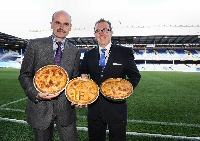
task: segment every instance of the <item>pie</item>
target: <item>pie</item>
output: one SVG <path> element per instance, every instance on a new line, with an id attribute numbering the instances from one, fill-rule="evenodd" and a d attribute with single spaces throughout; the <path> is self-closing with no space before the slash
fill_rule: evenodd
<path id="1" fill-rule="evenodd" d="M 55 65 L 48 65 L 43 67 L 37 71 L 33 80 L 36 88 L 39 92 L 46 93 L 54 94 L 62 92 L 65 88 L 68 81 L 68 77 L 67 73 L 62 67 Z"/>
<path id="2" fill-rule="evenodd" d="M 108 79 L 102 83 L 100 89 L 102 93 L 104 96 L 114 100 L 122 100 L 130 96 L 133 92 L 133 88 L 132 84 L 128 81 L 124 79 L 120 78 L 110 78 Z"/>
<path id="3" fill-rule="evenodd" d="M 66 87 L 66 95 L 69 100 L 70 101 L 75 104 L 84 105 L 90 104 L 92 103 L 98 98 L 99 94 L 99 90 L 98 86 L 92 79 L 77 77 L 69 82 Z"/>

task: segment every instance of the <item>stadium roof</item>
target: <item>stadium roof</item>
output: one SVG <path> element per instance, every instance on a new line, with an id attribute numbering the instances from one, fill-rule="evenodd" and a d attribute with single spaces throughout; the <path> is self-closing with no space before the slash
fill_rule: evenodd
<path id="1" fill-rule="evenodd" d="M 161 45 L 169 45 L 176 44 L 183 45 L 188 44 L 200 46 L 200 36 L 198 35 L 152 35 L 150 36 L 114 36 L 112 37 L 112 41 L 117 44 L 129 45 L 136 45 L 134 46 L 141 45 L 146 45 L 150 44 Z M 23 39 L 10 35 L 3 33 L 0 32 L 0 48 L 13 49 L 21 49 L 25 48 L 28 41 L 27 39 Z M 80 47 L 91 46 L 97 45 L 97 41 L 96 41 L 95 37 L 70 37 L 72 38 L 67 38 L 69 41 L 70 42 L 75 45 Z"/>
<path id="2" fill-rule="evenodd" d="M 181 44 L 179 45 L 192 44 L 194 45 L 198 44 L 199 46 L 200 42 L 200 36 L 196 35 L 154 35 L 150 36 L 113 36 L 111 41 L 117 44 L 121 44 L 128 45 L 128 44 L 133 45 L 141 45 L 158 44 L 164 45 Z M 97 42 L 95 38 L 93 37 L 72 37 L 74 38 L 69 38 L 67 39 L 75 45 L 82 46 L 94 45 L 97 45 Z"/>
<path id="3" fill-rule="evenodd" d="M 25 48 L 26 44 L 27 41 L 24 39 L 19 38 L 14 36 L 3 33 L 0 32 L 0 48 L 14 49 L 18 49 Z"/>

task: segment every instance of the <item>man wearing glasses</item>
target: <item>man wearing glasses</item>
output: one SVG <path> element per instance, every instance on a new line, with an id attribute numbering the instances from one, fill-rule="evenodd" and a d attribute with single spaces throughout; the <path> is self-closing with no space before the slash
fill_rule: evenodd
<path id="1" fill-rule="evenodd" d="M 141 76 L 138 70 L 134 61 L 133 51 L 132 48 L 124 47 L 117 45 L 111 44 L 111 38 L 113 33 L 111 24 L 108 20 L 100 19 L 95 23 L 94 32 L 95 37 L 98 42 L 98 46 L 86 52 L 82 61 L 80 69 L 81 73 L 81 77 L 86 78 L 90 75 L 90 78 L 94 80 L 100 88 L 101 83 L 110 78 L 121 78 L 126 79 L 126 75 L 134 88 L 138 85 Z M 109 100 L 103 96 L 100 91 L 98 99 L 93 103 L 88 106 L 88 125 L 89 141 L 106 141 L 106 130 L 108 127 L 109 133 L 109 141 L 126 141 L 127 112 L 127 105 L 126 100 L 118 101 Z"/>

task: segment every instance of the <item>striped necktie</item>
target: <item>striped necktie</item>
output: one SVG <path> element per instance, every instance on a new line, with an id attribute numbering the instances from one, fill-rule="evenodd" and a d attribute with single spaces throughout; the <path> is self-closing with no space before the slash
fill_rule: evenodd
<path id="1" fill-rule="evenodd" d="M 102 54 L 101 55 L 100 61 L 100 65 L 102 69 L 102 73 L 106 65 L 106 60 L 105 62 L 106 58 L 105 51 L 108 50 L 104 48 L 102 49 L 101 50 Z"/>
<path id="2" fill-rule="evenodd" d="M 62 43 L 60 42 L 56 42 L 56 43 L 58 46 L 58 48 L 57 48 L 55 57 L 56 65 L 60 66 L 60 63 L 62 58 L 62 54 L 61 47 Z"/>

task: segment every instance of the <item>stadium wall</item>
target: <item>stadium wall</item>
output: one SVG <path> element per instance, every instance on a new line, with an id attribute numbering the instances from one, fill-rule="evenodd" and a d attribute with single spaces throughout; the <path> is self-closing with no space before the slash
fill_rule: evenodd
<path id="1" fill-rule="evenodd" d="M 140 71 L 175 71 L 196 72 L 200 72 L 200 48 L 198 51 L 197 49 L 192 51 L 188 54 L 188 50 L 184 49 L 183 49 L 181 53 L 180 52 L 176 52 L 176 50 L 171 50 L 172 54 L 170 54 L 169 50 L 165 49 L 164 51 L 162 48 L 162 53 L 158 51 L 160 50 L 154 49 L 145 50 L 141 48 L 141 49 L 134 50 L 135 61 Z M 0 68 L 16 68 L 20 69 L 21 67 L 22 60 L 24 55 L 24 51 L 20 50 L 14 50 L 10 49 L 8 50 L 4 49 L 0 49 Z M 82 50 L 81 57 L 82 60 L 84 53 L 87 50 Z"/>

